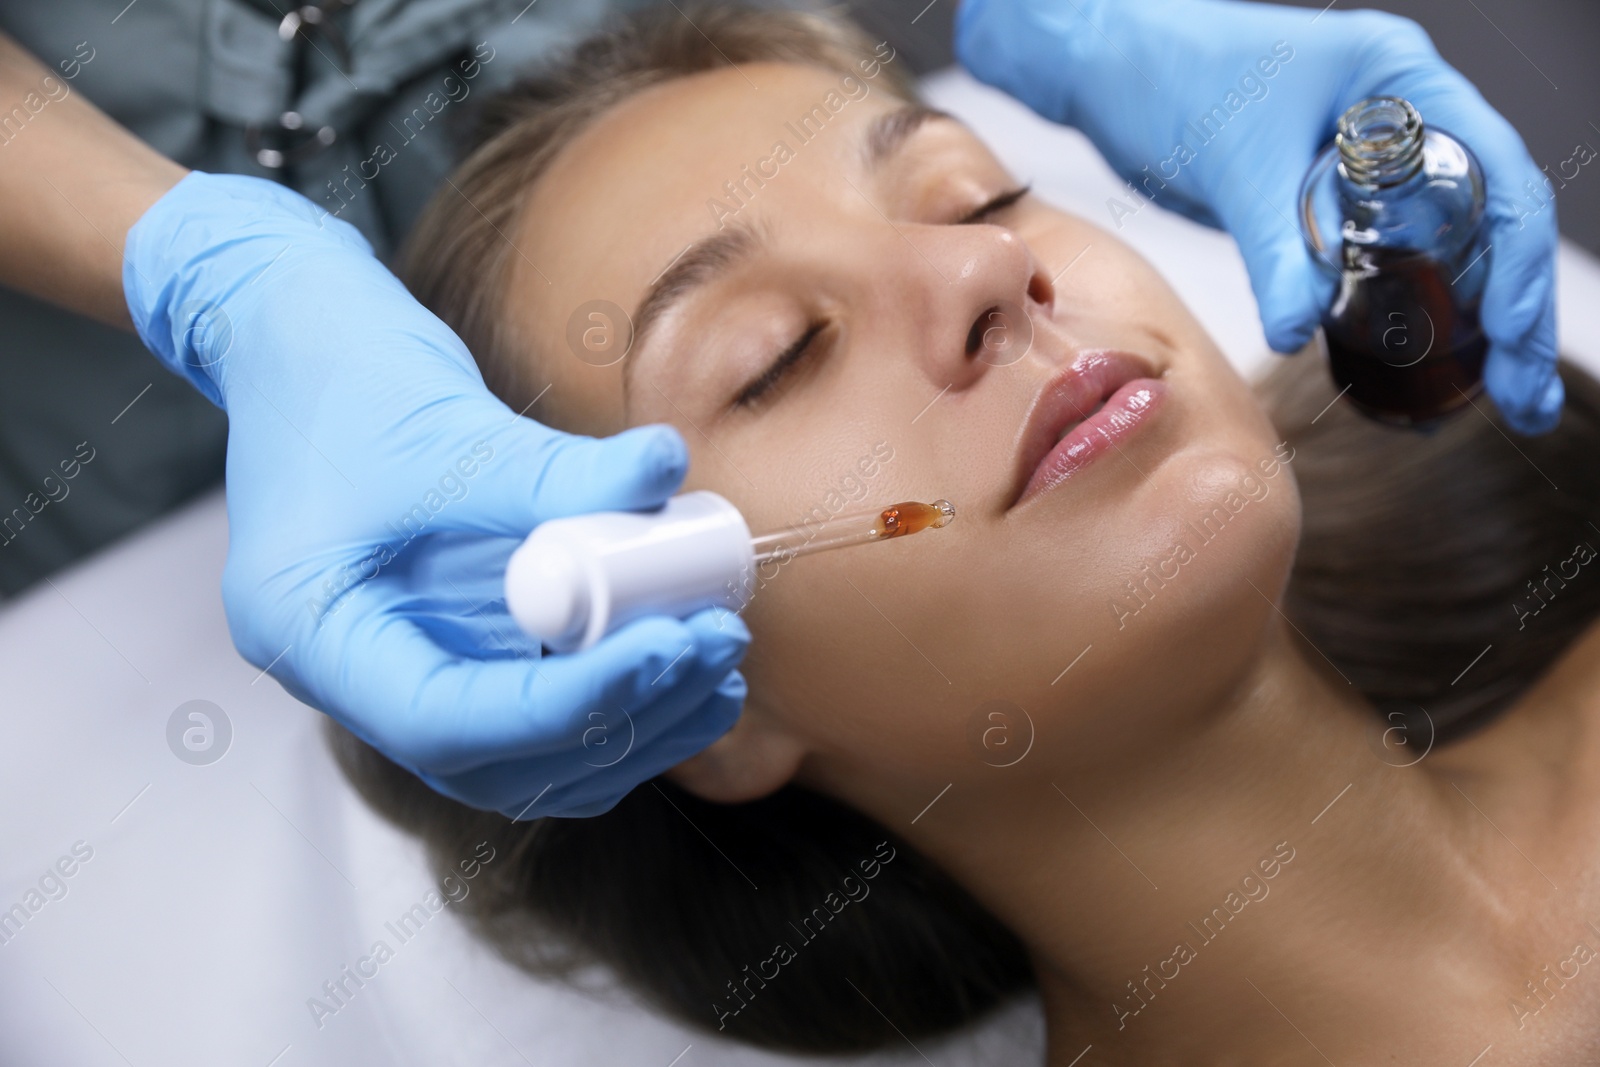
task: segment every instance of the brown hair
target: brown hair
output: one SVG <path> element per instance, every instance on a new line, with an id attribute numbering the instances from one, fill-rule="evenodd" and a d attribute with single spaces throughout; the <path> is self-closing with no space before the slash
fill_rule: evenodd
<path id="1" fill-rule="evenodd" d="M 1283 606 L 1308 640 L 1362 691 L 1414 750 L 1462 735 L 1502 711 L 1545 670 L 1600 611 L 1600 580 L 1580 569 L 1600 542 L 1600 383 L 1565 360 L 1559 367 L 1568 398 L 1557 430 L 1534 438 L 1515 436 L 1483 396 L 1429 433 L 1375 425 L 1340 402 L 1325 366 L 1312 355 L 1281 364 L 1261 382 L 1257 393 L 1295 453 L 1293 464 L 1304 505 L 1302 537 Z"/>
<path id="2" fill-rule="evenodd" d="M 1021 943 L 947 875 L 873 820 L 826 797 L 792 786 L 751 804 L 720 805 L 702 801 L 661 778 L 641 786 L 601 817 L 514 822 L 443 797 L 329 720 L 334 747 L 344 771 L 376 811 L 424 840 L 441 878 L 481 840 L 496 850 L 459 906 L 496 951 L 533 974 L 571 974 L 582 964 L 602 962 L 662 1013 L 772 1049 L 817 1053 L 863 1051 L 964 1026 L 1034 982 Z M 1513 440 L 1483 402 L 1429 436 L 1379 428 L 1336 404 L 1322 364 L 1304 355 L 1275 367 L 1260 392 L 1293 454 L 1306 522 L 1284 608 L 1294 623 L 1383 712 L 1424 713 L 1443 735 L 1458 733 L 1503 708 L 1547 667 L 1600 610 L 1600 581 L 1580 573 L 1533 618 L 1516 616 L 1546 564 L 1559 565 L 1600 520 L 1600 386 L 1576 367 L 1563 366 L 1570 399 L 1560 429 L 1545 437 Z M 517 409 L 532 393 L 497 333 L 508 244 L 527 190 L 560 148 L 601 111 L 646 85 L 731 62 L 784 59 L 847 70 L 867 44 L 842 22 L 814 15 L 722 7 L 632 18 L 578 49 L 569 64 L 510 93 L 489 112 L 484 141 L 431 206 L 410 243 L 405 275 L 417 296 L 458 332 L 477 355 L 491 388 Z M 867 862 L 877 863 L 869 896 L 836 910 L 825 903 Z M 794 952 L 775 977 L 753 977 L 781 941 Z M 809 938 L 795 924 L 816 915 L 818 933 Z M 1453 679 L 1488 645 L 1462 685 Z"/>

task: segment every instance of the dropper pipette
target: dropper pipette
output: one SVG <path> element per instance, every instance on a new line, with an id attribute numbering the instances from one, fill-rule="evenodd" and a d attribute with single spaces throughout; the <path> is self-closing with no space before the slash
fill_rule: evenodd
<path id="1" fill-rule="evenodd" d="M 889 540 L 950 524 L 956 509 L 942 498 L 930 504 L 912 501 L 836 516 L 754 537 L 736 506 L 714 492 L 698 491 L 677 495 L 654 512 L 601 512 L 550 520 L 537 527 L 509 559 L 505 577 L 506 607 L 520 627 L 556 653 L 584 650 L 627 622 L 651 613 L 682 617 L 713 606 L 742 610 L 755 586 L 755 566 L 832 549 Z"/>

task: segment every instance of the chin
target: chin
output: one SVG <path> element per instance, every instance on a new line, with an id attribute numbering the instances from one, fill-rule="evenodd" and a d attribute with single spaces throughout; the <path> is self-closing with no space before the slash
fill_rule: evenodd
<path id="1" fill-rule="evenodd" d="M 1115 564 L 1106 567 L 1099 604 L 1107 642 L 1134 638 L 1152 649 L 1152 654 L 1188 659 L 1197 670 L 1232 669 L 1249 658 L 1288 577 L 1300 535 L 1301 505 L 1288 448 L 1248 443 L 1192 449 L 1168 459 L 1156 493 L 1148 494 L 1138 528 L 1121 543 Z"/>

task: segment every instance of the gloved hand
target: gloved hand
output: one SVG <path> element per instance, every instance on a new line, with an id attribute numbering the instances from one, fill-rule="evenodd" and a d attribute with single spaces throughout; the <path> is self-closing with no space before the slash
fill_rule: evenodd
<path id="1" fill-rule="evenodd" d="M 132 316 L 145 345 L 228 413 L 227 501 L 231 537 L 222 593 L 233 640 L 245 658 L 447 796 L 516 817 L 599 814 L 631 788 L 710 744 L 736 721 L 746 689 L 736 667 L 749 635 L 736 615 L 639 619 L 581 654 L 543 658 L 505 613 L 500 580 L 509 553 L 539 521 L 579 512 L 656 506 L 678 487 L 688 466 L 685 443 L 669 426 L 640 427 L 603 440 L 565 435 L 518 416 L 488 392 L 466 347 L 377 261 L 359 232 L 274 182 L 193 172 L 169 191 L 129 230 L 123 282 Z"/>
<path id="2" fill-rule="evenodd" d="M 1440 58 L 1424 30 L 1409 20 L 1375 11 L 1316 10 L 1221 0 L 963 0 L 956 17 L 956 52 L 973 75 L 1008 92 L 1048 119 L 1082 128 L 1118 173 L 1162 205 L 1233 233 L 1244 257 L 1270 345 L 1279 352 L 1295 352 L 1311 338 L 1332 295 L 1332 280 L 1314 265 L 1296 224 L 1298 186 L 1318 151 L 1332 139 L 1340 113 L 1366 96 L 1395 94 L 1413 102 L 1426 123 L 1445 129 L 1473 149 L 1484 169 L 1488 200 L 1485 223 L 1493 250 L 1482 306 L 1482 325 L 1491 344 L 1484 373 L 1487 390 L 1511 426 L 1530 434 L 1554 427 L 1565 394 L 1556 372 L 1555 282 L 1556 218 L 1549 186 L 1517 134 L 1465 78 Z M 1223 110 L 1204 131 L 1198 125 L 1216 106 Z"/>

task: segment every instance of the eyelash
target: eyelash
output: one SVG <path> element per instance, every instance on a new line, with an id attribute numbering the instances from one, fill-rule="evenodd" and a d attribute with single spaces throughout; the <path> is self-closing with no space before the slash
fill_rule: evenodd
<path id="1" fill-rule="evenodd" d="M 1031 183 L 999 194 L 966 215 L 957 220 L 957 225 L 975 224 L 988 217 L 1014 205 L 1031 191 Z"/>
<path id="2" fill-rule="evenodd" d="M 780 381 L 790 368 L 800 361 L 827 323 L 817 322 L 808 325 L 801 335 L 758 376 L 746 385 L 735 398 L 734 407 L 750 407 Z"/>
<path id="3" fill-rule="evenodd" d="M 785 351 L 775 358 L 761 374 L 744 386 L 734 399 L 733 406 L 740 408 L 753 407 L 760 398 L 767 393 L 797 364 L 804 358 L 815 340 L 827 326 L 826 322 L 816 322 L 808 325 L 800 335 Z M 975 224 L 1014 205 L 1031 191 L 1031 185 L 1025 185 L 997 195 L 967 214 L 956 220 L 955 225 Z"/>

